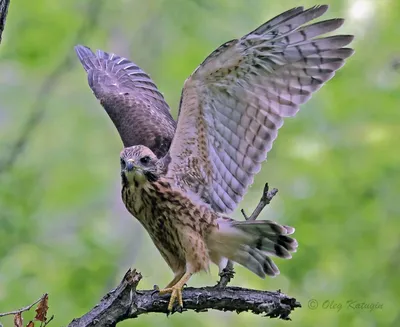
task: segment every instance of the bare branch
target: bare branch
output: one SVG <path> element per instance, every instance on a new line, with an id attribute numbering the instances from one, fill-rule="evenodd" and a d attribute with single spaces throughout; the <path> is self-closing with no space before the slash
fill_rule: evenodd
<path id="1" fill-rule="evenodd" d="M 2 40 L 2 34 L 5 28 L 5 25 L 8 12 L 8 8 L 10 3 L 10 0 L 0 0 L 0 44 Z"/>
<path id="2" fill-rule="evenodd" d="M 238 313 L 249 311 L 255 314 L 261 314 L 273 318 L 289 319 L 289 314 L 297 307 L 301 306 L 299 302 L 278 291 L 274 292 L 253 290 L 236 287 L 219 288 L 211 287 L 205 287 L 203 288 L 185 288 L 183 292 L 184 309 L 199 312 L 204 312 L 210 309 L 225 311 L 233 311 Z M 105 326 L 109 327 L 114 326 L 119 322 L 131 318 L 137 318 L 139 315 L 147 313 L 168 313 L 167 309 L 169 296 L 160 296 L 152 290 L 142 291 L 137 291 L 136 288 L 142 277 L 136 270 L 129 270 L 118 287 L 104 296 L 100 303 L 95 306 L 92 310 L 80 318 L 74 319 L 67 327 Z"/>
<path id="3" fill-rule="evenodd" d="M 253 212 L 249 218 L 246 214 L 243 208 L 241 211 L 243 215 L 246 220 L 256 220 L 262 211 L 271 201 L 278 191 L 278 189 L 274 188 L 269 192 L 269 186 L 267 182 L 264 187 L 263 193 L 261 198 L 256 208 Z M 226 287 L 229 282 L 233 279 L 234 275 L 233 262 L 229 261 L 226 266 L 220 274 L 220 280 L 215 287 L 221 288 Z"/>
<path id="4" fill-rule="evenodd" d="M 6 316 L 9 315 L 15 315 L 23 312 L 28 311 L 35 305 L 44 299 L 47 295 L 47 293 L 45 293 L 45 294 L 33 303 L 29 305 L 18 310 L 10 311 L 11 312 L 0 313 L 0 317 Z"/>
<path id="5" fill-rule="evenodd" d="M 233 262 L 229 260 L 228 261 L 226 266 L 219 275 L 220 276 L 220 280 L 217 283 L 216 288 L 225 288 L 229 282 L 233 279 L 235 272 L 233 268 Z"/>
<path id="6" fill-rule="evenodd" d="M 44 324 L 42 321 L 41 327 L 43 323 L 43 327 L 47 326 L 54 318 L 54 315 L 52 315 L 49 319 L 44 322 Z"/>
<path id="7" fill-rule="evenodd" d="M 11 169 L 20 154 L 21 154 L 29 140 L 32 133 L 41 121 L 45 112 L 48 95 L 58 84 L 64 72 L 68 70 L 74 63 L 75 55 L 72 50 L 72 45 L 71 48 L 67 51 L 65 56 L 48 76 L 40 87 L 37 97 L 32 106 L 31 112 L 18 138 L 10 147 L 11 148 L 9 154 L 0 161 L 0 174 L 5 172 Z M 93 0 L 88 4 L 87 11 L 87 19 L 86 21 L 77 32 L 72 44 L 74 45 L 83 41 L 97 25 L 98 20 L 104 0 Z"/>
<path id="8" fill-rule="evenodd" d="M 274 196 L 278 193 L 278 189 L 274 188 L 270 191 L 269 190 L 269 186 L 267 182 L 264 187 L 263 193 L 261 198 L 256 208 L 253 212 L 249 218 L 245 213 L 244 209 L 241 210 L 242 213 L 246 220 L 256 220 L 264 208 L 270 203 Z"/>

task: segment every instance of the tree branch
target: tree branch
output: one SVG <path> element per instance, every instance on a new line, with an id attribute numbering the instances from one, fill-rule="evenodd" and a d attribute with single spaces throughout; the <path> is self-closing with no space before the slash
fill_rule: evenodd
<path id="1" fill-rule="evenodd" d="M 46 293 L 43 295 L 37 300 L 31 304 L 27 306 L 20 309 L 8 312 L 2 313 L 0 313 L 0 317 L 3 317 L 9 315 L 14 315 L 28 311 L 34 306 L 43 300 L 47 295 L 47 293 Z"/>
<path id="2" fill-rule="evenodd" d="M 279 291 L 275 292 L 253 290 L 237 287 L 217 288 L 213 287 L 193 288 L 192 287 L 183 289 L 184 310 L 193 310 L 197 312 L 204 312 L 210 309 L 225 311 L 233 311 L 238 313 L 249 311 L 255 314 L 261 314 L 273 318 L 280 318 L 285 320 L 289 320 L 289 314 L 297 307 L 301 307 L 300 303 L 284 294 Z M 139 315 L 147 313 L 164 313 L 169 314 L 167 310 L 169 295 L 160 296 L 154 291 L 149 290 L 145 291 L 136 291 L 137 286 L 142 277 L 136 270 L 128 270 L 119 286 L 104 296 L 100 303 L 96 305 L 93 309 L 81 317 L 73 320 L 67 327 L 88 327 L 86 326 L 107 327 L 115 326 L 119 322 L 131 318 L 137 318 Z"/>
<path id="3" fill-rule="evenodd" d="M 243 208 L 241 211 L 243 215 L 246 220 L 256 220 L 264 208 L 270 203 L 274 196 L 278 193 L 278 189 L 274 188 L 269 192 L 269 186 L 267 182 L 264 187 L 263 193 L 261 198 L 257 206 L 249 218 L 246 214 Z M 234 275 L 233 262 L 229 260 L 226 266 L 220 274 L 220 280 L 217 284 L 216 287 L 222 288 L 227 286 L 228 283 L 233 279 Z"/>
<path id="4" fill-rule="evenodd" d="M 5 27 L 6 19 L 8 13 L 8 9 L 10 2 L 10 0 L 0 0 L 0 44 L 2 40 L 2 34 L 3 32 Z"/>

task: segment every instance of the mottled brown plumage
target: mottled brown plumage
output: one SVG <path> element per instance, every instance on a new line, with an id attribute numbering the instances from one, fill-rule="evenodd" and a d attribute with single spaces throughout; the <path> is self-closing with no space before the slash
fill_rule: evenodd
<path id="1" fill-rule="evenodd" d="M 171 186 L 170 182 L 158 172 L 155 164 L 157 159 L 148 149 L 140 146 L 125 149 L 121 154 L 122 162 L 131 162 L 136 170 L 130 174 L 129 170 L 122 168 L 122 198 L 129 212 L 138 219 L 148 232 L 156 246 L 172 270 L 176 273 L 185 273 L 188 261 L 192 266 L 193 272 L 208 269 L 209 261 L 207 250 L 204 243 L 204 236 L 209 234 L 210 228 L 217 226 L 216 221 L 218 216 L 205 205 L 194 205 L 184 192 Z M 147 156 L 154 160 L 140 169 L 140 159 Z M 144 171 L 150 171 L 157 177 L 149 180 Z"/>
<path id="2" fill-rule="evenodd" d="M 208 271 L 211 261 L 223 268 L 227 258 L 235 261 L 246 266 L 262 278 L 266 274 L 274 276 L 280 272 L 272 261 L 266 254 L 269 253 L 284 258 L 291 258 L 290 252 L 296 251 L 297 241 L 285 235 L 293 234 L 294 229 L 287 226 L 281 226 L 271 221 L 241 222 L 217 214 L 209 205 L 200 203 L 179 188 L 173 186 L 172 181 L 164 176 L 156 156 L 147 148 L 143 146 L 135 146 L 124 149 L 121 154 L 122 200 L 130 213 L 137 218 L 150 235 L 152 240 L 176 276 L 161 293 L 170 290 L 179 300 L 181 296 L 180 291 L 182 286 L 193 274 L 203 270 Z M 174 300 L 172 296 L 169 309 L 172 309 Z"/>
<path id="3" fill-rule="evenodd" d="M 243 265 L 261 277 L 278 275 L 279 270 L 269 256 L 291 258 L 291 253 L 297 250 L 297 241 L 289 236 L 294 232 L 294 228 L 266 220 L 252 221 L 235 221 L 225 215 L 235 208 L 248 189 L 272 145 L 285 117 L 293 116 L 299 111 L 299 105 L 308 101 L 313 93 L 334 76 L 336 70 L 343 66 L 346 58 L 352 55 L 353 50 L 345 47 L 354 38 L 348 34 L 317 38 L 322 35 L 335 30 L 342 25 L 343 19 L 334 19 L 303 25 L 327 12 L 327 6 L 316 6 L 306 10 L 301 7 L 294 8 L 277 16 L 243 37 L 224 44 L 207 57 L 204 61 L 186 81 L 182 93 L 177 126 L 170 115 L 168 106 L 150 78 L 134 64 L 121 57 L 99 51 L 95 56 L 87 47 L 77 46 L 76 51 L 88 74 L 89 84 L 114 122 L 126 147 L 121 154 L 122 198 L 129 212 L 139 220 L 176 276 L 161 293 L 172 293 L 169 305 L 170 311 L 176 299 L 182 305 L 181 289 L 193 273 L 208 269 L 211 261 L 223 269 L 228 259 Z"/>

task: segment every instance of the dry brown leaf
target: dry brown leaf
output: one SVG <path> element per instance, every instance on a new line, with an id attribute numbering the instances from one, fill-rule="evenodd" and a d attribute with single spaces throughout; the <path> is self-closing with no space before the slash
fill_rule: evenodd
<path id="1" fill-rule="evenodd" d="M 48 294 L 45 294 L 42 299 L 39 303 L 35 311 L 37 311 L 36 312 L 35 320 L 42 321 L 40 322 L 45 322 L 47 318 L 46 317 L 48 309 Z"/>
<path id="2" fill-rule="evenodd" d="M 34 327 L 34 322 L 32 321 L 30 321 L 27 325 L 26 327 Z"/>
<path id="3" fill-rule="evenodd" d="M 14 326 L 17 327 L 23 327 L 23 323 L 22 314 L 20 311 L 19 313 L 15 314 L 14 319 Z"/>

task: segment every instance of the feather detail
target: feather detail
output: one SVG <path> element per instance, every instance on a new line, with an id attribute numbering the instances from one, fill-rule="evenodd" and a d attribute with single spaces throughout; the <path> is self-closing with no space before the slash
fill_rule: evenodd
<path id="1" fill-rule="evenodd" d="M 154 83 L 147 74 L 134 63 L 125 58 L 99 50 L 94 54 L 88 47 L 77 45 L 75 50 L 84 68 L 88 74 L 88 82 L 96 97 L 98 98 L 116 127 L 125 147 L 137 145 L 143 145 L 151 149 L 158 158 L 166 154 L 170 146 L 175 130 L 176 124 L 171 115 L 169 107 Z"/>
<path id="2" fill-rule="evenodd" d="M 267 220 L 253 221 L 236 221 L 229 218 L 218 218 L 218 229 L 214 229 L 206 241 L 211 254 L 210 256 L 218 266 L 220 261 L 228 259 L 238 263 L 244 266 L 259 276 L 263 278 L 267 275 L 272 276 L 279 274 L 279 270 L 270 257 L 271 256 L 287 259 L 291 259 L 291 253 L 296 252 L 298 245 L 297 241 L 290 236 L 294 231 L 293 227 L 280 225 L 275 222 Z"/>
<path id="3" fill-rule="evenodd" d="M 343 19 L 331 19 L 309 24 L 310 21 L 323 15 L 329 7 L 324 5 L 310 8 L 305 10 L 301 7 L 291 9 L 272 19 L 241 38 L 227 42 L 210 54 L 186 81 L 182 93 L 179 119 L 175 135 L 165 165 L 168 169 L 168 177 L 175 179 L 176 184 L 185 190 L 198 193 L 201 199 L 219 213 L 228 213 L 235 209 L 260 169 L 277 136 L 285 117 L 294 116 L 298 111 L 300 105 L 308 101 L 314 93 L 328 81 L 353 53 L 353 49 L 345 48 L 354 38 L 350 35 L 336 35 L 325 37 L 320 36 L 333 31 L 343 25 Z M 193 156 L 197 158 L 194 177 L 189 175 L 185 170 Z"/>

